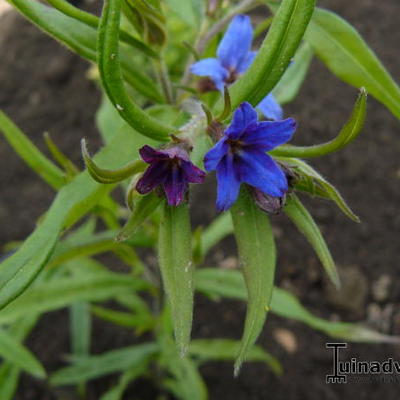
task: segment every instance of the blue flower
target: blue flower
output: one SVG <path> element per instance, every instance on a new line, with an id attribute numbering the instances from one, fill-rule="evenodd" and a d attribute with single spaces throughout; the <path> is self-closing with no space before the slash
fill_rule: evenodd
<path id="1" fill-rule="evenodd" d="M 257 112 L 248 102 L 241 104 L 235 112 L 231 123 L 225 131 L 223 136 L 205 156 L 204 165 L 207 171 L 216 170 L 218 183 L 217 196 L 217 210 L 222 211 L 229 209 L 237 199 L 241 183 L 245 183 L 268 195 L 275 197 L 283 197 L 288 189 L 288 183 L 285 174 L 277 164 L 266 152 L 290 140 L 296 128 L 296 122 L 290 118 L 279 121 L 258 121 Z"/>
<path id="2" fill-rule="evenodd" d="M 169 205 L 173 206 L 177 206 L 183 202 L 185 194 L 188 188 L 188 183 L 203 183 L 205 178 L 205 173 L 194 165 L 190 160 L 187 152 L 182 147 L 176 146 L 161 150 L 157 150 L 145 144 L 139 151 L 142 159 L 150 165 L 136 184 L 136 190 L 142 194 L 146 194 L 158 187 L 162 185 Z"/>
<path id="3" fill-rule="evenodd" d="M 232 20 L 223 38 L 219 44 L 217 51 L 217 58 L 207 58 L 194 63 L 190 70 L 194 75 L 210 77 L 216 89 L 223 91 L 225 85 L 231 85 L 239 76 L 245 72 L 255 58 L 256 52 L 251 51 L 253 32 L 250 18 L 245 15 L 237 15 Z M 283 112 L 281 107 L 274 98 L 272 94 L 268 94 L 260 103 L 258 107 L 265 117 L 274 120 L 281 120 L 283 117 Z"/>

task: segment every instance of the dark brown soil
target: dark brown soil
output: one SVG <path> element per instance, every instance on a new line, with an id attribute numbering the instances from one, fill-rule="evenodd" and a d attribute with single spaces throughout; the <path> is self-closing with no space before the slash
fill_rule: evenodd
<path id="1" fill-rule="evenodd" d="M 360 225 L 350 222 L 333 204 L 305 198 L 325 236 L 342 274 L 345 290 L 338 295 L 327 284 L 318 261 L 306 242 L 284 216 L 275 216 L 273 222 L 277 235 L 279 253 L 277 283 L 297 294 L 308 308 L 319 316 L 350 321 L 369 320 L 372 326 L 386 333 L 400 335 L 400 295 L 398 234 L 400 226 L 399 156 L 400 146 L 398 121 L 382 106 L 370 97 L 368 118 L 363 134 L 353 145 L 339 153 L 312 162 L 340 191 L 363 221 Z M 81 136 L 89 137 L 94 144 L 99 143 L 94 125 L 94 113 L 99 103 L 99 94 L 94 84 L 84 78 L 89 65 L 73 55 L 12 12 L 0 18 L 0 50 L 2 62 L 0 69 L 0 107 L 43 149 L 42 133 L 47 130 L 68 156 L 80 164 L 79 143 Z M 210 363 L 202 367 L 201 371 L 208 385 L 211 399 L 375 399 L 379 397 L 397 400 L 399 391 L 396 383 L 325 385 L 325 375 L 331 370 L 331 353 L 325 349 L 326 337 L 301 324 L 270 316 L 259 343 L 282 361 L 286 374 L 277 379 L 264 365 L 246 364 L 239 378 L 232 379 L 232 363 Z M 286 108 L 286 113 L 299 121 L 299 128 L 294 142 L 298 144 L 321 142 L 333 137 L 347 117 L 357 93 L 329 73 L 320 61 L 315 60 L 298 99 Z M 54 193 L 38 179 L 3 142 L 0 148 L 1 198 L 0 209 L 0 243 L 22 239 L 33 230 L 36 219 L 48 208 Z M 397 80 L 400 80 L 398 48 L 400 37 L 398 22 L 400 7 L 398 0 L 371 1 L 321 0 L 319 4 L 338 12 L 355 25 Z M 200 296 L 196 303 L 194 337 L 240 337 L 245 309 L 244 304 L 232 301 L 213 303 Z M 68 350 L 67 312 L 56 312 L 44 317 L 29 339 L 29 345 L 51 372 L 63 364 L 63 356 Z M 70 391 L 51 389 L 45 384 L 24 376 L 16 400 L 75 399 Z M 96 353 L 131 343 L 130 333 L 96 321 L 93 348 Z M 400 359 L 400 348 L 387 345 L 350 344 L 346 355 L 364 360 L 384 360 L 390 357 Z M 209 186 L 210 195 L 205 204 L 204 197 L 194 196 L 193 208 L 195 222 L 213 218 L 214 187 Z M 214 264 L 235 264 L 234 241 L 227 238 L 209 261 Z M 155 399 L 157 395 L 147 382 L 142 381 L 133 385 L 126 398 Z M 112 377 L 89 384 L 88 399 L 98 399 L 100 393 L 112 383 Z M 276 339 L 286 334 L 294 345 L 291 353 Z M 377 283 L 388 279 L 388 289 L 377 294 Z"/>

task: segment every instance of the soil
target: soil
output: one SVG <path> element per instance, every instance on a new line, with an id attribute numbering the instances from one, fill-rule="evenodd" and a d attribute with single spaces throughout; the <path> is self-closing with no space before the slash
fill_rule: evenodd
<path id="1" fill-rule="evenodd" d="M 307 243 L 284 216 L 272 217 L 279 251 L 277 274 L 277 284 L 295 293 L 312 312 L 324 318 L 351 321 L 369 321 L 371 326 L 385 333 L 400 336 L 400 295 L 398 234 L 400 227 L 400 161 L 399 122 L 380 104 L 369 97 L 369 113 L 363 134 L 354 144 L 339 153 L 311 161 L 340 191 L 362 221 L 361 225 L 350 222 L 333 204 L 303 197 L 325 236 L 343 277 L 344 290 L 336 293 L 325 279 L 318 261 Z M 0 52 L 2 59 L 0 70 L 0 107 L 43 149 L 42 132 L 47 131 L 66 154 L 80 165 L 79 142 L 82 136 L 88 137 L 94 145 L 100 144 L 94 123 L 94 114 L 99 103 L 99 93 L 95 85 L 85 78 L 89 65 L 46 36 L 12 11 L 0 18 Z M 278 379 L 262 364 L 250 363 L 245 365 L 239 378 L 232 378 L 232 363 L 207 363 L 200 370 L 208 386 L 210 399 L 352 399 L 398 398 L 398 383 L 352 383 L 341 385 L 325 384 L 325 376 L 331 369 L 331 352 L 324 347 L 329 338 L 299 323 L 281 319 L 271 315 L 258 342 L 281 361 L 286 372 Z M 334 77 L 321 62 L 315 59 L 299 97 L 284 109 L 300 123 L 294 144 L 310 144 L 327 140 L 335 136 L 350 111 L 357 92 Z M 33 230 L 37 219 L 46 210 L 55 193 L 29 170 L 1 139 L 0 157 L 1 194 L 0 213 L 1 229 L 0 244 L 23 239 Z M 371 1 L 321 0 L 318 4 L 337 12 L 351 22 L 360 32 L 395 78 L 399 81 L 400 60 L 398 56 L 400 37 L 398 18 L 400 7 L 398 0 Z M 245 304 L 226 300 L 216 303 L 197 296 L 193 337 L 240 337 L 245 309 Z M 45 315 L 28 340 L 28 344 L 50 372 L 60 367 L 69 348 L 66 311 Z M 76 399 L 70 390 L 50 388 L 47 384 L 23 375 L 16 400 Z M 129 332 L 95 320 L 93 354 L 132 343 Z M 384 345 L 349 344 L 347 356 L 369 361 L 400 358 L 399 347 Z M 210 181 L 208 198 L 193 195 L 194 224 L 213 218 L 214 185 Z M 230 238 L 223 241 L 209 260 L 210 265 L 234 266 L 236 262 L 234 240 Z M 147 381 L 141 380 L 129 387 L 126 398 L 154 399 L 158 393 Z M 113 382 L 115 377 L 108 377 L 89 383 L 87 399 L 94 400 Z"/>

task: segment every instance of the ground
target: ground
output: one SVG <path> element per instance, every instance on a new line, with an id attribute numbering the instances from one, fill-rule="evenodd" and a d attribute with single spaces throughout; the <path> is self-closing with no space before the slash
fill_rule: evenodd
<path id="1" fill-rule="evenodd" d="M 400 227 L 400 161 L 399 123 L 383 106 L 370 97 L 368 103 L 368 117 L 362 136 L 349 147 L 337 154 L 312 161 L 313 165 L 338 188 L 363 222 L 355 225 L 330 203 L 304 198 L 325 236 L 341 272 L 344 285 L 343 292 L 336 293 L 325 280 L 319 263 L 306 242 L 284 216 L 273 217 L 279 253 L 277 275 L 277 284 L 293 291 L 310 310 L 321 317 L 351 321 L 369 321 L 370 325 L 386 333 L 400 336 L 400 297 L 398 232 Z M 81 165 L 78 143 L 83 136 L 89 138 L 94 147 L 99 143 L 94 125 L 94 113 L 99 103 L 99 93 L 95 85 L 84 78 L 89 66 L 14 13 L 1 16 L 0 31 L 0 52 L 2 59 L 0 70 L 0 107 L 43 149 L 42 133 L 47 130 L 67 155 Z M 331 369 L 331 353 L 325 349 L 326 337 L 301 324 L 270 316 L 258 342 L 282 361 L 285 371 L 281 378 L 276 378 L 263 364 L 246 364 L 239 378 L 233 380 L 231 363 L 209 363 L 200 370 L 208 385 L 211 399 L 359 399 L 398 399 L 398 384 L 363 384 L 325 385 L 325 376 Z M 298 120 L 299 126 L 293 144 L 311 144 L 325 141 L 335 136 L 350 111 L 357 92 L 330 74 L 321 62 L 315 59 L 298 99 L 285 108 L 285 114 Z M 0 150 L 1 201 L 0 206 L 0 243 L 24 239 L 34 228 L 36 219 L 46 210 L 55 194 L 29 170 L 2 140 Z M 400 81 L 398 49 L 400 34 L 398 23 L 400 5 L 397 0 L 372 1 L 320 0 L 319 5 L 332 9 L 354 24 L 396 79 Z M 245 309 L 244 304 L 228 301 L 213 303 L 199 296 L 195 304 L 194 337 L 240 337 Z M 46 315 L 27 342 L 50 372 L 63 364 L 63 354 L 68 352 L 67 314 L 63 311 Z M 16 400 L 74 399 L 72 392 L 52 389 L 47 384 L 24 376 Z M 93 353 L 129 344 L 129 334 L 96 320 Z M 366 360 L 400 359 L 399 347 L 385 345 L 349 344 L 348 356 Z M 214 186 L 210 185 L 207 207 L 195 192 L 193 204 L 194 223 L 213 218 Z M 233 239 L 227 239 L 216 249 L 210 261 L 215 264 L 236 265 Z M 148 382 L 142 381 L 131 386 L 126 398 L 155 399 L 156 393 Z M 113 380 L 106 378 L 89 385 L 88 399 L 95 400 Z"/>

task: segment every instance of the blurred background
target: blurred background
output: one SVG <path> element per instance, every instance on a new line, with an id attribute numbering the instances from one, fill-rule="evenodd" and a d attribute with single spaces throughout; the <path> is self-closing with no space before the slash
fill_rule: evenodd
<path id="1" fill-rule="evenodd" d="M 387 334 L 400 335 L 400 271 L 399 242 L 400 220 L 400 123 L 381 105 L 369 97 L 367 121 L 363 133 L 352 145 L 338 153 L 311 162 L 328 180 L 338 188 L 363 223 L 357 225 L 348 219 L 332 204 L 320 200 L 302 197 L 321 228 L 342 275 L 343 288 L 339 293 L 326 281 L 318 260 L 305 240 L 283 215 L 274 216 L 272 220 L 277 239 L 278 251 L 277 284 L 295 293 L 314 314 L 332 320 L 367 321 L 370 327 Z M 95 84 L 87 79 L 89 65 L 38 30 L 0 0 L 0 106 L 29 136 L 46 153 L 42 134 L 47 131 L 66 154 L 83 168 L 80 153 L 80 139 L 85 135 L 94 151 L 101 145 L 95 126 L 94 115 L 100 101 L 100 93 Z M 252 363 L 245 365 L 238 379 L 232 378 L 232 363 L 207 363 L 201 369 L 212 399 L 375 399 L 381 396 L 387 399 L 398 399 L 399 383 L 325 385 L 325 376 L 331 369 L 331 351 L 324 348 L 328 338 L 299 323 L 270 315 L 258 343 L 282 361 L 285 372 L 279 379 L 264 365 Z M 285 115 L 295 117 L 299 125 L 293 144 L 304 145 L 318 143 L 334 137 L 350 113 L 357 91 L 335 78 L 319 60 L 315 58 L 297 100 L 285 107 Z M 36 220 L 48 207 L 55 193 L 28 168 L 1 138 L 0 143 L 0 245 L 25 238 L 34 228 Z M 320 0 L 317 4 L 337 12 L 355 26 L 396 80 L 400 82 L 399 29 L 400 4 L 398 0 L 358 0 Z M 246 304 L 225 300 L 217 304 L 198 295 L 194 315 L 194 337 L 240 337 Z M 50 372 L 65 364 L 65 355 L 69 350 L 67 312 L 48 313 L 40 322 L 28 339 L 28 345 Z M 132 333 L 94 318 L 92 354 L 130 344 Z M 74 399 L 67 389 L 51 388 L 44 382 L 23 375 L 16 400 Z M 194 190 L 192 202 L 193 225 L 206 224 L 214 217 L 215 186 L 210 178 L 206 189 Z M 348 356 L 368 361 L 375 360 L 400 359 L 400 346 L 349 344 Z M 234 241 L 230 237 L 221 243 L 207 260 L 207 265 L 234 268 L 238 265 Z M 156 399 L 157 394 L 149 382 L 140 379 L 129 388 L 125 399 Z M 114 380 L 112 376 L 90 382 L 87 399 L 96 399 Z M 101 6 L 100 2 L 80 0 L 73 3 L 95 12 Z"/>

